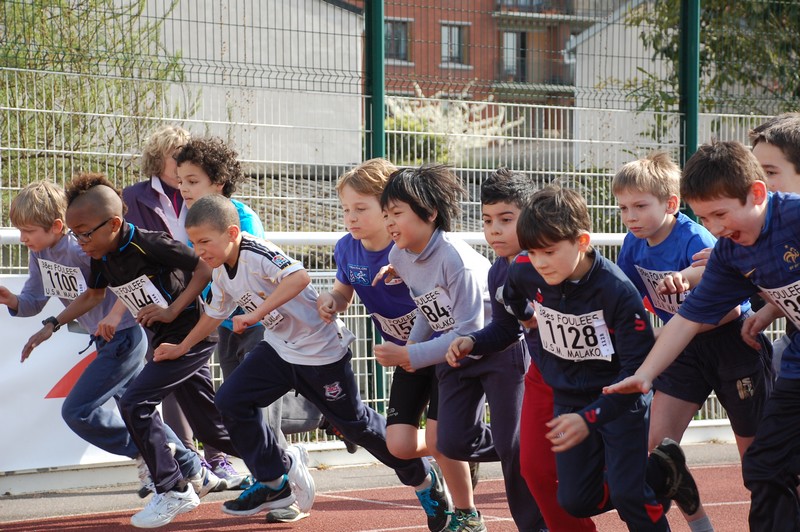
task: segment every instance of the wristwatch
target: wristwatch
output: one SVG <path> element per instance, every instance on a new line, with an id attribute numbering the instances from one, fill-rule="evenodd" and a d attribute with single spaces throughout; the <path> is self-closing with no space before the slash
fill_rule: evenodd
<path id="1" fill-rule="evenodd" d="M 42 321 L 43 326 L 44 325 L 51 324 L 53 325 L 53 332 L 55 332 L 59 330 L 61 326 L 55 316 L 51 316 Z"/>

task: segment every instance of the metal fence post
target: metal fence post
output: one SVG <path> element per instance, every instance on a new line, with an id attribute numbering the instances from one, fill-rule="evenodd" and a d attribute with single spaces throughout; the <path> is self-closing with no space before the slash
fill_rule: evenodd
<path id="1" fill-rule="evenodd" d="M 679 89 L 680 95 L 680 132 L 683 143 L 681 151 L 681 167 L 685 164 L 697 149 L 698 141 L 699 107 L 699 43 L 700 21 L 700 0 L 681 0 L 680 25 Z M 688 205 L 683 209 L 687 215 L 694 218 L 694 214 Z"/>
<path id="2" fill-rule="evenodd" d="M 384 124 L 385 104 L 385 78 L 384 57 L 385 53 L 384 30 L 384 0 L 365 1 L 365 20 L 366 92 L 370 97 L 367 104 L 367 119 L 369 127 L 367 133 L 366 158 L 385 157 L 385 128 Z"/>

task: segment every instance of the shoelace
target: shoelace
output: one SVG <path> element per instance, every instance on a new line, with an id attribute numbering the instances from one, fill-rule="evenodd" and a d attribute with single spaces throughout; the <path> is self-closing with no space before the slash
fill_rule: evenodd
<path id="1" fill-rule="evenodd" d="M 263 488 L 269 488 L 256 481 L 252 486 L 243 491 L 236 501 L 244 502 L 254 495 L 254 493 Z"/>
<path id="2" fill-rule="evenodd" d="M 232 476 L 241 476 L 235 469 L 231 463 L 225 459 L 220 460 L 215 462 L 214 467 L 210 469 L 214 471 L 222 470 L 226 474 Z"/>
<path id="3" fill-rule="evenodd" d="M 451 518 L 448 527 L 448 531 L 457 532 L 455 531 L 461 530 L 462 526 L 467 525 L 471 517 L 477 517 L 477 515 L 472 513 L 467 513 L 456 510 L 452 512 L 446 512 Z"/>
<path id="4" fill-rule="evenodd" d="M 418 499 L 420 500 L 421 504 L 427 515 L 431 516 L 435 516 L 436 512 L 436 508 L 439 506 L 439 502 L 434 500 L 431 496 L 431 488 L 427 488 L 427 489 L 417 492 Z"/>

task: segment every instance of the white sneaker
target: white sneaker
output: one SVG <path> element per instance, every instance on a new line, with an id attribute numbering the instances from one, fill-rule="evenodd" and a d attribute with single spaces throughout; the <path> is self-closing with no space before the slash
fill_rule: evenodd
<path id="1" fill-rule="evenodd" d="M 135 458 L 140 486 L 137 493 L 140 498 L 145 498 L 151 493 L 155 493 L 155 488 L 147 465 L 141 455 L 140 455 Z"/>
<path id="2" fill-rule="evenodd" d="M 222 481 L 209 469 L 202 465 L 200 472 L 188 478 L 189 482 L 190 482 L 199 498 L 203 498 L 210 492 L 217 490 L 220 486 Z"/>
<path id="3" fill-rule="evenodd" d="M 299 508 L 300 512 L 305 513 L 309 512 L 313 505 L 316 490 L 314 481 L 307 467 L 308 459 L 308 452 L 304 445 L 296 444 L 288 447 L 285 452 L 290 456 L 292 462 L 288 472 L 288 476 L 292 489 L 296 496 L 296 501 Z"/>
<path id="4" fill-rule="evenodd" d="M 172 521 L 177 515 L 188 512 L 199 506 L 200 501 L 191 484 L 187 484 L 185 492 L 173 491 L 169 491 L 165 493 L 156 493 L 142 510 L 131 517 L 131 523 L 134 527 L 141 528 L 156 528 L 166 525 Z"/>

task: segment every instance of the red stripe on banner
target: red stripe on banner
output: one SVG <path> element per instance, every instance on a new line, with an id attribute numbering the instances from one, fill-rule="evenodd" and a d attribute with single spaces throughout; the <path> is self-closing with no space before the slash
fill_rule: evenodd
<path id="1" fill-rule="evenodd" d="M 62 377 L 60 381 L 55 385 L 45 397 L 45 399 L 60 398 L 66 398 L 85 369 L 90 363 L 94 361 L 97 356 L 97 351 L 93 351 L 79 362 Z"/>

